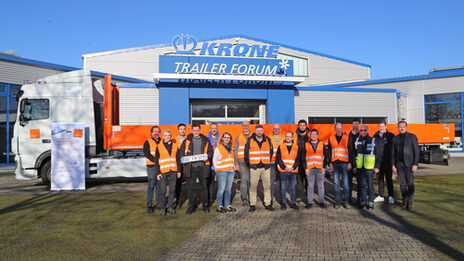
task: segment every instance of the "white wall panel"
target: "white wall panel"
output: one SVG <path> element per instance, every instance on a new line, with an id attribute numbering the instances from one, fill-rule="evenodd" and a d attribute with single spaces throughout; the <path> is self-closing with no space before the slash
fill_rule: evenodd
<path id="1" fill-rule="evenodd" d="M 460 76 L 462 77 L 455 77 L 439 78 L 424 80 L 424 94 L 450 93 L 459 92 L 464 92 L 464 77 Z"/>
<path id="2" fill-rule="evenodd" d="M 120 88 L 120 125 L 150 125 L 159 124 L 159 90 L 156 88 Z"/>
<path id="3" fill-rule="evenodd" d="M 396 122 L 396 97 L 395 93 L 361 92 L 322 91 L 296 91 L 295 100 L 295 121 L 302 119 L 306 119 L 309 117 L 361 117 L 387 117 L 389 122 Z"/>
<path id="4" fill-rule="evenodd" d="M 0 82 L 13 84 L 22 85 L 26 83 L 31 83 L 41 78 L 65 72 L 61 70 L 55 69 L 51 69 L 35 66 L 6 61 L 0 60 Z"/>

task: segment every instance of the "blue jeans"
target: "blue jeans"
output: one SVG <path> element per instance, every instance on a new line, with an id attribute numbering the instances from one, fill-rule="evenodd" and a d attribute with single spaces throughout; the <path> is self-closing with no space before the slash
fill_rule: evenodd
<path id="1" fill-rule="evenodd" d="M 360 186 L 359 190 L 361 195 L 360 200 L 360 204 L 365 204 L 368 202 L 374 202 L 375 195 L 373 179 L 374 175 L 374 170 L 372 169 L 358 169 L 358 178 Z M 367 196 L 369 197 L 367 202 Z M 367 186 L 367 192 L 366 189 L 366 184 Z"/>
<path id="2" fill-rule="evenodd" d="M 335 199 L 337 203 L 338 203 L 342 202 L 341 201 L 340 178 L 342 177 L 343 183 L 343 202 L 347 202 L 350 198 L 350 188 L 347 167 L 348 163 L 333 163 L 334 173 L 334 183 Z"/>
<path id="3" fill-rule="evenodd" d="M 280 172 L 281 192 L 281 196 L 282 204 L 286 204 L 287 202 L 286 196 L 287 186 L 287 180 L 289 183 L 290 201 L 290 205 L 291 204 L 295 203 L 296 197 L 296 187 L 295 189 L 296 184 L 296 180 L 298 173 L 286 172 Z"/>
<path id="4" fill-rule="evenodd" d="M 147 206 L 152 206 L 153 202 L 154 194 L 154 190 L 157 183 L 157 181 L 156 177 L 158 173 L 155 167 L 148 167 L 147 165 L 147 176 L 148 180 L 147 195 Z M 159 199 L 158 194 L 158 190 L 156 190 L 156 197 L 157 201 Z"/>
<path id="5" fill-rule="evenodd" d="M 231 190 L 232 185 L 235 173 L 234 171 L 217 171 L 216 174 L 217 181 L 218 185 L 217 198 L 217 206 L 218 208 L 223 206 L 228 207 L 230 206 Z M 223 198 L 224 200 L 224 206 L 223 203 Z"/>

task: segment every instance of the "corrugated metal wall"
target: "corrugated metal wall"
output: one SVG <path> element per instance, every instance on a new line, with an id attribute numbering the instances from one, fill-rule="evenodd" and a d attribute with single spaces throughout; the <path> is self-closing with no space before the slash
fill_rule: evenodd
<path id="1" fill-rule="evenodd" d="M 65 72 L 65 71 L 54 69 L 50 69 L 34 66 L 12 62 L 0 60 L 0 82 L 21 85 L 34 82 L 38 79 L 57 74 Z"/>
<path id="2" fill-rule="evenodd" d="M 295 121 L 302 119 L 308 119 L 308 117 L 387 117 L 388 122 L 396 122 L 396 97 L 395 93 L 361 92 L 324 91 L 295 91 Z"/>
<path id="3" fill-rule="evenodd" d="M 120 125 L 148 125 L 159 124 L 159 90 L 156 88 L 120 88 Z"/>
<path id="4" fill-rule="evenodd" d="M 464 75 L 459 77 L 449 77 L 430 79 L 425 79 L 417 80 L 375 84 L 355 86 L 350 87 L 363 88 L 381 88 L 396 89 L 399 91 L 407 94 L 407 116 L 406 120 L 410 123 L 425 123 L 424 104 L 424 95 L 431 94 L 445 93 L 460 92 L 464 92 Z"/>

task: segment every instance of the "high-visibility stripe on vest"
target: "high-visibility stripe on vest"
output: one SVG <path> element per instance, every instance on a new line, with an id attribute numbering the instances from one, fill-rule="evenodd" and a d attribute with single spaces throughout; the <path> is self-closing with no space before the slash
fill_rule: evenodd
<path id="1" fill-rule="evenodd" d="M 189 148 L 190 146 L 190 140 L 186 140 L 185 143 L 185 156 L 188 156 L 188 152 L 190 152 Z M 204 150 L 204 154 L 207 154 L 208 152 L 208 146 L 210 146 L 210 142 L 208 141 L 205 146 Z M 210 162 L 211 161 L 207 160 L 205 161 L 205 165 L 210 166 Z"/>
<path id="2" fill-rule="evenodd" d="M 347 162 L 349 161 L 348 144 L 348 139 L 347 135 L 343 135 L 340 141 L 340 143 L 338 143 L 337 139 L 334 135 L 329 138 L 332 150 L 332 162 L 334 162 L 338 160 L 340 161 Z"/>
<path id="3" fill-rule="evenodd" d="M 279 145 L 283 143 L 285 143 L 285 135 L 280 134 L 279 137 L 279 144 L 277 144 L 277 140 L 276 142 L 275 138 L 273 134 L 268 138 L 270 138 L 273 145 L 273 155 L 271 159 L 271 161 L 275 161 L 276 159 L 277 150 Z"/>
<path id="4" fill-rule="evenodd" d="M 283 162 L 286 167 L 293 167 L 298 154 L 298 147 L 294 142 L 293 144 L 289 154 L 287 146 L 285 143 L 280 143 L 279 148 L 280 146 L 280 152 L 281 158 Z M 286 170 L 282 169 L 277 163 L 278 169 L 281 172 L 286 172 Z M 298 168 L 297 168 L 290 172 L 296 173 L 298 172 Z"/>
<path id="5" fill-rule="evenodd" d="M 154 158 L 156 155 L 156 149 L 158 145 L 152 138 L 150 138 L 147 140 L 148 142 L 151 155 L 153 155 Z M 147 166 L 151 165 L 155 165 L 155 163 L 151 161 L 147 158 L 146 159 L 146 164 Z"/>
<path id="6" fill-rule="evenodd" d="M 251 138 L 250 138 L 249 159 L 250 166 L 251 165 L 256 165 L 260 163 L 260 162 L 264 164 L 270 164 L 271 160 L 270 149 L 270 144 L 269 142 L 266 138 L 261 145 L 261 149 L 255 139 Z"/>
<path id="7" fill-rule="evenodd" d="M 355 159 L 356 161 L 356 168 L 360 169 L 364 167 L 366 169 L 374 169 L 375 165 L 375 156 L 374 152 L 375 148 L 375 138 L 372 138 L 372 139 L 371 143 L 367 144 L 366 147 L 366 151 L 363 151 L 363 146 L 361 140 L 360 142 L 358 137 L 355 142 L 355 146 L 357 151 L 357 154 Z M 361 151 L 364 153 L 359 153 L 359 151 Z"/>
<path id="8" fill-rule="evenodd" d="M 241 134 L 237 137 L 238 141 L 238 149 L 237 158 L 240 159 L 244 159 L 244 152 L 247 139 L 242 135 L 244 134 Z"/>
<path id="9" fill-rule="evenodd" d="M 306 159 L 307 169 L 310 169 L 315 168 L 319 169 L 323 168 L 324 159 L 324 155 L 323 152 L 324 146 L 323 142 L 318 142 L 316 149 L 316 151 L 314 151 L 313 146 L 309 143 L 312 141 L 308 141 L 310 142 L 305 143 L 306 155 Z"/>
<path id="10" fill-rule="evenodd" d="M 158 146 L 159 156 L 159 160 L 160 172 L 163 173 L 167 173 L 173 171 L 178 171 L 176 158 L 177 152 L 177 147 L 175 143 L 172 143 L 172 147 L 170 155 L 164 144 L 164 142 L 160 142 Z"/>
<path id="11" fill-rule="evenodd" d="M 221 155 L 221 159 L 219 160 L 218 161 L 216 166 L 215 171 L 234 171 L 235 169 L 234 159 L 232 150 L 230 154 L 221 143 L 217 147 Z"/>

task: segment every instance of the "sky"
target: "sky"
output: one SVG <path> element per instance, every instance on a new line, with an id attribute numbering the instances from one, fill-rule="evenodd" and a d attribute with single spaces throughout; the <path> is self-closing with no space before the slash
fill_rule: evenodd
<path id="1" fill-rule="evenodd" d="M 371 79 L 427 74 L 429 69 L 447 67 L 464 66 L 464 1 L 396 0 L 383 1 L 375 0 L 276 1 L 272 0 L 194 1 L 118 1 L 86 1 L 25 1 L 18 0 L 1 2 L 0 31 L 0 53 L 11 49 L 20 57 L 82 68 L 82 54 L 159 44 L 170 43 L 174 36 L 181 33 L 194 35 L 198 40 L 237 34 L 241 34 L 348 59 L 371 65 Z"/>

